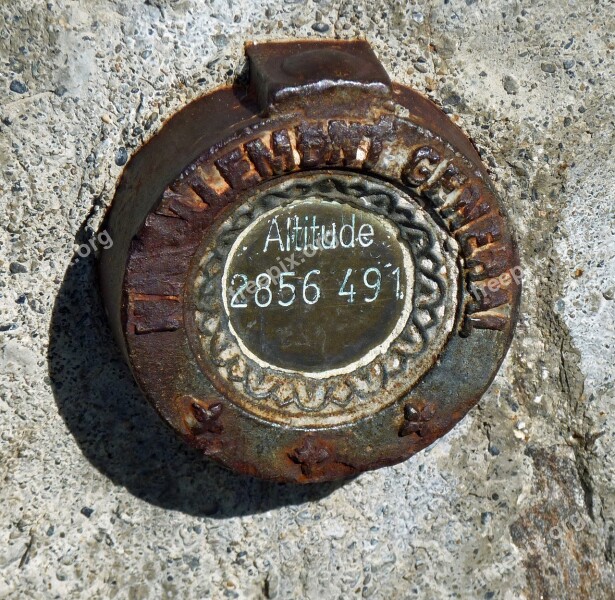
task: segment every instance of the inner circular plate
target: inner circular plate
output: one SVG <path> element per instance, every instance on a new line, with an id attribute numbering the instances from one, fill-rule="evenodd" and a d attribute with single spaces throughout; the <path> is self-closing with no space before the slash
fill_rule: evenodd
<path id="1" fill-rule="evenodd" d="M 367 176 L 338 171 L 322 171 L 283 177 L 248 192 L 242 203 L 228 210 L 212 227 L 197 254 L 186 289 L 185 316 L 191 348 L 205 374 L 225 397 L 262 419 L 292 426 L 316 428 L 352 423 L 387 406 L 409 391 L 433 365 L 455 326 L 459 281 L 457 242 L 412 197 L 390 183 Z"/>
<path id="2" fill-rule="evenodd" d="M 300 373 L 308 377 L 323 378 L 350 372 L 371 362 L 376 355 L 384 353 L 403 329 L 411 312 L 413 267 L 409 250 L 400 238 L 400 230 L 385 218 L 352 205 L 314 195 L 271 210 L 260 216 L 239 235 L 228 254 L 222 279 L 222 295 L 230 329 L 245 354 L 262 367 Z"/>

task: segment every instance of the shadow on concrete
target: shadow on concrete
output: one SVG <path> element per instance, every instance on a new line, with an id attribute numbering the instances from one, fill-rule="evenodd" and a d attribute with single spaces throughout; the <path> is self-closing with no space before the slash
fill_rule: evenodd
<path id="1" fill-rule="evenodd" d="M 235 474 L 209 461 L 181 441 L 166 425 L 149 405 L 138 388 L 110 332 L 97 286 L 95 258 L 91 255 L 84 259 L 76 255 L 68 269 L 56 299 L 51 320 L 48 359 L 49 373 L 58 409 L 84 455 L 99 471 L 140 499 L 163 508 L 181 511 L 192 515 L 225 518 L 262 512 L 286 505 L 296 505 L 325 497 L 341 486 L 343 482 L 305 486 L 270 483 Z M 85 223 L 76 237 L 76 244 L 87 242 Z"/>

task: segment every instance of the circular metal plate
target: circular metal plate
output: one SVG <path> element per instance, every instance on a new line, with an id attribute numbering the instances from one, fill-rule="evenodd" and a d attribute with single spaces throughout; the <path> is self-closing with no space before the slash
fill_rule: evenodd
<path id="1" fill-rule="evenodd" d="M 432 366 L 453 329 L 458 300 L 457 244 L 411 197 L 393 185 L 362 175 L 328 171 L 280 179 L 250 196 L 209 232 L 189 284 L 193 300 L 187 303 L 186 320 L 192 347 L 203 369 L 221 393 L 251 413 L 276 423 L 315 428 L 351 423 L 386 406 L 408 390 Z"/>
<path id="2" fill-rule="evenodd" d="M 114 240 L 113 250 L 103 256 L 101 271 L 108 312 L 138 382 L 161 415 L 184 439 L 228 467 L 265 478 L 304 482 L 328 480 L 403 460 L 449 430 L 478 400 L 494 376 L 511 339 L 521 289 L 517 251 L 501 207 L 473 146 L 439 110 L 410 89 L 392 85 L 365 42 L 270 44 L 249 47 L 253 88 L 240 103 L 237 92 L 219 91 L 198 102 L 192 122 L 182 116 L 168 127 L 166 143 L 176 135 L 190 151 L 179 153 L 176 173 L 170 165 L 162 176 L 148 160 L 128 167 L 145 184 L 120 187 L 107 226 Z M 323 69 L 339 60 L 338 80 L 321 79 Z M 190 129 L 195 121 L 210 129 L 207 139 Z"/>

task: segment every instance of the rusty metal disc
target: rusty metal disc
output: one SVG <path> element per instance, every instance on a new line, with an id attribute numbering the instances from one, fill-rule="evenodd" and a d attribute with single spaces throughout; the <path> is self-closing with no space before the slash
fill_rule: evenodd
<path id="1" fill-rule="evenodd" d="M 518 254 L 507 220 L 487 173 L 470 141 L 436 106 L 415 91 L 391 82 L 366 41 L 271 43 L 247 46 L 250 69 L 249 86 L 219 89 L 181 110 L 128 164 L 105 225 L 115 244 L 101 256 L 101 282 L 109 319 L 139 385 L 164 420 L 202 453 L 237 471 L 279 481 L 314 482 L 335 479 L 404 460 L 450 430 L 480 398 L 495 375 L 509 345 L 517 314 L 521 286 Z"/>

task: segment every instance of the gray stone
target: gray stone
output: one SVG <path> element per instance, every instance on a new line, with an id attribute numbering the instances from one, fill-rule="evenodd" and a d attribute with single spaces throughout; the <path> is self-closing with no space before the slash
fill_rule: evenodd
<path id="1" fill-rule="evenodd" d="M 414 64 L 416 70 L 422 73 L 424 73 L 428 72 L 429 68 L 424 58 L 419 58 Z"/>
<path id="2" fill-rule="evenodd" d="M 322 33 L 326 33 L 330 28 L 328 24 L 322 22 L 318 22 L 313 24 L 312 25 L 312 29 L 317 32 Z"/>
<path id="3" fill-rule="evenodd" d="M 15 274 L 22 273 L 26 273 L 28 270 L 26 266 L 18 262 L 11 262 L 9 266 L 9 269 L 10 273 Z"/>
<path id="4" fill-rule="evenodd" d="M 117 151 L 115 157 L 115 163 L 117 166 L 121 166 L 125 165 L 128 159 L 128 154 L 126 148 L 122 146 Z"/>
<path id="5" fill-rule="evenodd" d="M 503 79 L 503 87 L 507 93 L 513 95 L 518 93 L 519 89 L 518 83 L 514 77 L 509 75 L 505 75 Z"/>
<path id="6" fill-rule="evenodd" d="M 556 72 L 556 67 L 553 63 L 547 62 L 543 62 L 540 66 L 541 70 L 546 73 L 552 74 Z"/>
<path id="7" fill-rule="evenodd" d="M 13 92 L 20 94 L 24 94 L 28 91 L 28 87 L 22 82 L 18 80 L 13 80 L 10 84 L 9 89 Z"/>

